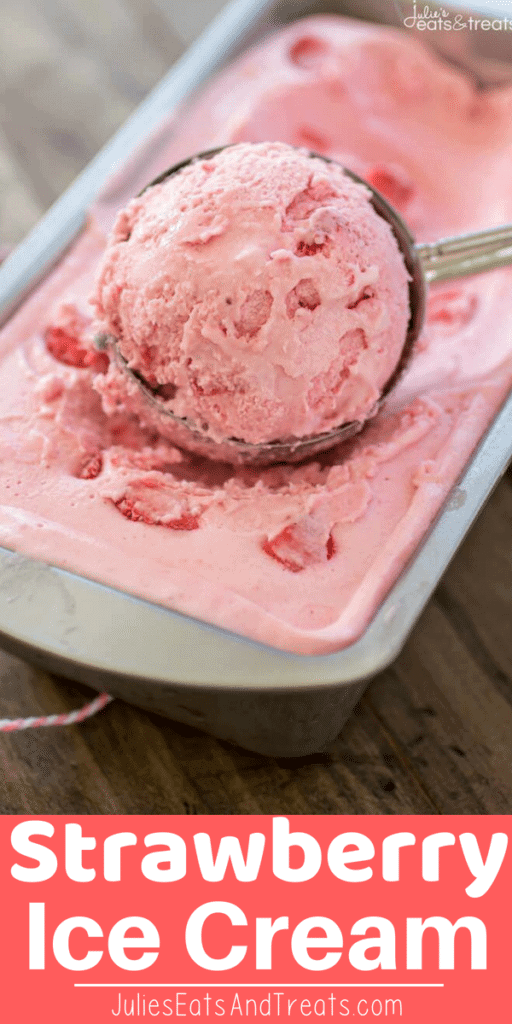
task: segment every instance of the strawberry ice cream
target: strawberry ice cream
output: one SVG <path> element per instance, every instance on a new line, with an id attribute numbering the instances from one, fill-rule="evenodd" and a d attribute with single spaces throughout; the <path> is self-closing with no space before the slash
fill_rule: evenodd
<path id="1" fill-rule="evenodd" d="M 369 190 L 345 175 L 341 167 L 279 143 L 243 144 L 228 148 L 209 159 L 197 161 L 144 192 L 119 213 L 100 265 L 95 301 L 99 330 L 115 337 L 122 356 L 166 401 L 166 407 L 204 430 L 216 441 L 232 437 L 258 443 L 322 433 L 344 423 L 365 420 L 375 412 L 377 403 L 402 354 L 409 316 L 407 270 L 390 226 L 371 206 Z"/>
<path id="2" fill-rule="evenodd" d="M 512 87 L 478 90 L 462 72 L 446 65 L 405 32 L 324 16 L 289 25 L 237 61 L 160 137 L 156 161 L 154 139 L 137 182 L 132 168 L 120 171 L 96 203 L 85 230 L 58 266 L 5 327 L 0 337 L 0 542 L 15 551 L 52 563 L 284 650 L 310 654 L 336 651 L 358 638 L 421 540 L 508 392 L 512 382 L 512 270 L 508 268 L 431 289 L 426 323 L 408 372 L 357 437 L 313 461 L 261 470 L 216 463 L 180 450 L 146 418 L 139 394 L 129 393 L 115 366 L 94 345 L 94 310 L 90 304 L 98 268 L 109 244 L 99 295 L 102 316 L 121 337 L 127 356 L 157 383 L 165 379 L 173 344 L 166 330 L 152 353 L 140 344 L 149 328 L 151 343 L 169 313 L 155 272 L 156 316 L 151 315 L 147 289 L 134 325 L 130 321 L 135 302 L 118 302 L 123 321 L 114 320 L 104 271 L 127 243 L 106 242 L 116 216 L 135 192 L 176 161 L 219 144 L 281 142 L 322 152 L 376 185 L 397 207 L 420 242 L 512 221 Z M 351 281 L 338 277 L 327 251 L 314 253 L 306 248 L 320 243 L 306 233 L 304 254 L 296 253 L 311 214 L 300 206 L 275 280 L 267 276 L 267 253 L 247 255 L 248 267 L 262 271 L 260 279 L 239 278 L 236 294 L 221 290 L 216 262 L 186 263 L 197 289 L 216 281 L 209 313 L 183 299 L 182 324 L 190 366 L 178 354 L 176 387 L 184 389 L 186 414 L 206 415 L 214 430 L 242 433 L 246 420 L 253 438 L 270 431 L 313 429 L 341 414 L 337 396 L 357 414 L 366 416 L 351 385 L 352 365 L 361 365 L 361 390 L 370 404 L 380 377 L 365 370 L 384 310 L 382 286 L 404 288 L 400 268 L 376 276 L 347 302 Z M 325 386 L 299 384 L 303 395 L 293 423 L 272 406 L 272 426 L 259 421 L 257 403 L 244 410 L 244 395 L 215 406 L 211 372 L 204 378 L 205 350 L 212 344 L 222 357 L 222 371 L 239 350 L 244 374 L 264 368 L 257 390 L 268 388 L 269 367 L 279 364 L 274 346 L 286 338 L 302 342 L 308 369 L 297 366 L 298 380 L 324 375 Z M 368 337 L 368 350 L 355 344 L 349 375 L 316 362 L 314 325 L 321 323 L 326 346 L 353 330 Z M 229 252 L 230 229 L 212 216 L 202 240 L 196 222 L 188 243 L 183 232 L 176 248 L 178 263 L 187 251 L 206 262 L 210 252 Z M 119 263 L 119 286 L 138 270 Z M 275 205 L 279 182 L 264 177 Z M 270 329 L 271 318 L 280 316 L 282 339 Z M 337 301 L 342 328 L 331 331 Z M 143 228 L 143 218 L 134 232 L 134 253 Z M 403 332 L 403 305 L 397 305 L 396 320 Z M 273 358 L 260 362 L 259 343 Z M 162 238 L 169 231 L 167 216 L 162 218 Z M 155 193 L 155 214 L 165 189 Z M 249 244 L 262 245 L 256 229 Z M 139 282 L 148 289 L 148 267 Z M 211 173 L 198 166 L 189 176 Z M 368 274 L 374 256 L 360 266 Z M 280 370 L 270 382 L 278 391 Z"/>

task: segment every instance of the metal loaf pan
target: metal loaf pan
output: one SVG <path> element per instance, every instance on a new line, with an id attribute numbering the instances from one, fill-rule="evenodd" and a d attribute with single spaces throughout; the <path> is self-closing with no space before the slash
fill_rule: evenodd
<path id="1" fill-rule="evenodd" d="M 273 649 L 46 564 L 0 548 L 0 644 L 8 650 L 46 668 L 83 682 L 266 755 L 297 756 L 319 750 L 336 736 L 371 678 L 395 658 L 453 555 L 507 465 L 512 453 L 512 395 L 496 418 L 448 500 L 429 535 L 382 605 L 360 641 L 337 653 L 323 656 L 295 655 Z M 16 250 L 0 269 L 0 319 L 5 320 L 30 288 L 41 279 L 80 230 L 90 204 L 110 174 L 136 152 L 165 116 L 209 75 L 273 27 L 303 15 L 331 11 L 397 25 L 410 4 L 388 0 L 344 0 L 323 3 L 304 0 L 234 0 L 220 15 Z M 422 33 L 439 51 L 478 74 L 482 84 L 512 79 L 512 49 L 508 32 Z"/>

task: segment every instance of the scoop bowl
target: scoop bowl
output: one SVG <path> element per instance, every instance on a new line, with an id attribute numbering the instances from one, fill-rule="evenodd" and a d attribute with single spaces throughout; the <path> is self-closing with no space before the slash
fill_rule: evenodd
<path id="1" fill-rule="evenodd" d="M 416 244 L 403 219 L 379 192 L 354 172 L 344 168 L 344 174 L 370 191 L 370 201 L 376 213 L 389 223 L 399 246 L 409 277 L 409 320 L 405 340 L 398 363 L 383 388 L 372 414 L 374 416 L 409 364 L 415 343 L 423 327 L 428 283 L 482 272 L 512 263 L 512 225 L 430 243 Z M 173 413 L 157 389 L 152 388 L 140 373 L 130 367 L 120 351 L 117 339 L 111 335 L 101 333 L 95 340 L 98 347 L 109 351 L 118 366 L 137 387 L 157 427 L 177 445 L 214 460 L 257 466 L 266 466 L 278 463 L 297 463 L 314 457 L 333 448 L 357 434 L 367 422 L 348 422 L 322 434 L 300 437 L 279 438 L 266 443 L 254 444 L 235 437 L 227 438 L 219 442 L 209 437 L 207 424 L 203 426 Z M 170 167 L 146 185 L 139 195 L 196 161 L 210 159 L 228 147 L 222 146 L 197 154 Z M 328 157 L 311 151 L 310 156 L 328 163 L 337 163 Z"/>

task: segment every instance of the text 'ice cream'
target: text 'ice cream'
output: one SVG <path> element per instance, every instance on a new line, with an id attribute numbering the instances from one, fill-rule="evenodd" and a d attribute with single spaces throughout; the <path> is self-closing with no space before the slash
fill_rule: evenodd
<path id="1" fill-rule="evenodd" d="M 128 360 L 176 401 L 186 415 L 207 418 L 211 431 L 258 437 L 289 431 L 316 430 L 348 414 L 365 418 L 383 379 L 396 360 L 404 321 L 405 276 L 392 253 L 383 268 L 369 244 L 363 263 L 355 227 L 334 231 L 330 171 L 296 170 L 288 185 L 265 173 L 256 187 L 265 225 L 247 222 L 247 251 L 221 202 L 228 179 L 207 217 L 189 207 L 195 186 L 183 196 L 184 216 L 170 239 L 164 187 L 130 204 L 131 197 L 163 170 L 194 154 L 223 144 L 261 143 L 262 160 L 270 143 L 284 143 L 331 157 L 378 188 L 400 212 L 420 243 L 512 221 L 512 87 L 479 88 L 406 32 L 327 16 L 290 24 L 247 53 L 215 79 L 180 118 L 167 122 L 139 156 L 108 183 L 75 244 L 0 334 L 0 542 L 12 550 L 62 567 L 282 649 L 307 654 L 337 650 L 357 639 L 423 537 L 512 384 L 512 270 L 507 268 L 430 289 L 426 323 L 407 373 L 357 437 L 303 465 L 257 469 L 215 462 L 178 449 L 156 426 L 113 362 L 93 345 L 97 316 L 118 337 Z M 198 164 L 180 181 L 214 181 L 231 156 L 209 170 Z M 376 351 L 394 322 L 389 364 L 377 368 Z M 180 270 L 167 292 L 166 237 Z M 128 204 L 128 220 L 121 214 L 112 242 L 106 243 L 119 211 Z M 240 274 L 231 267 L 232 243 L 241 259 Z M 385 289 L 399 297 L 396 307 L 385 302 Z M 159 221 L 162 242 L 157 259 L 154 247 Z M 255 392 L 268 396 L 265 407 L 252 399 Z M 352 345 L 338 345 L 352 331 Z"/>

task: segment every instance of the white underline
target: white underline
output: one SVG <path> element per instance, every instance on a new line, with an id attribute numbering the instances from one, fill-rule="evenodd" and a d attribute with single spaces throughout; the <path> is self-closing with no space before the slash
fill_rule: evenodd
<path id="1" fill-rule="evenodd" d="M 131 987 L 140 989 L 157 988 L 176 988 L 180 989 L 195 988 L 231 988 L 235 989 L 248 988 L 264 988 L 268 990 L 278 988 L 384 988 L 437 988 L 444 987 L 444 983 L 331 983 L 256 983 L 133 983 L 122 983 L 74 983 L 74 987 L 89 988 L 122 988 Z"/>

